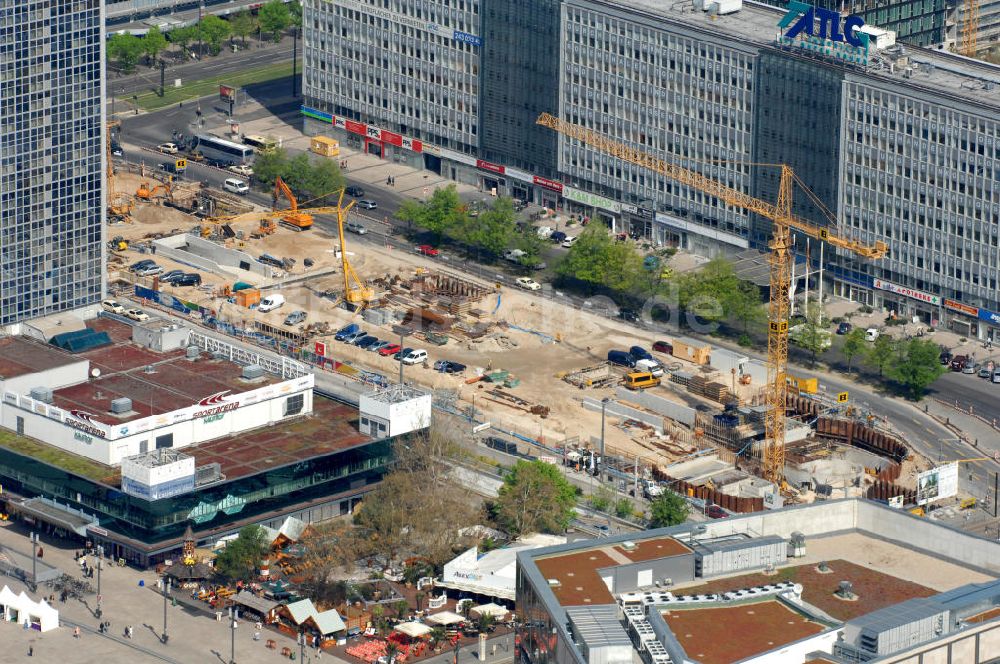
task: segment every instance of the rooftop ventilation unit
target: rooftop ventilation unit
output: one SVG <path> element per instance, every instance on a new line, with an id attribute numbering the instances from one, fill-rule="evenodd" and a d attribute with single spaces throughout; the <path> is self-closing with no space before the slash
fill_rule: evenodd
<path id="1" fill-rule="evenodd" d="M 253 380 L 263 378 L 265 373 L 264 369 L 258 365 L 251 364 L 244 367 L 242 371 L 242 378 L 246 380 Z"/>
<path id="2" fill-rule="evenodd" d="M 43 387 L 38 387 L 30 388 L 29 396 L 35 401 L 52 404 L 53 394 L 51 389 L 47 387 Z"/>
<path id="3" fill-rule="evenodd" d="M 550 588 L 560 588 L 561 586 L 561 582 L 557 579 L 548 579 L 548 584 Z"/>
<path id="4" fill-rule="evenodd" d="M 193 345 L 191 345 L 186 347 L 186 359 L 193 361 L 199 358 L 201 351 L 200 347 Z"/>
<path id="5" fill-rule="evenodd" d="M 156 371 L 154 365 L 146 365 L 144 368 L 144 373 L 149 374 L 155 373 Z"/>
<path id="6" fill-rule="evenodd" d="M 632 541 L 623 541 L 620 545 L 623 550 L 628 551 L 634 551 L 637 547 L 636 543 Z"/>
<path id="7" fill-rule="evenodd" d="M 133 404 L 131 399 L 126 397 L 118 398 L 111 401 L 111 413 L 116 414 L 122 414 L 131 412 L 133 409 Z"/>

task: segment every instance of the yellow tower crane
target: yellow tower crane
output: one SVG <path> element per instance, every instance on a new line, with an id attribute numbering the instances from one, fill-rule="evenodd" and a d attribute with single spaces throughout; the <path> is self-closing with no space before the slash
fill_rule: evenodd
<path id="1" fill-rule="evenodd" d="M 975 57 L 977 53 L 977 41 L 979 25 L 979 4 L 978 0 L 965 0 L 962 4 L 964 14 L 961 32 L 961 44 L 960 53 L 965 56 L 970 57 Z"/>
<path id="2" fill-rule="evenodd" d="M 349 211 L 354 205 L 356 201 L 352 200 L 345 208 L 343 204 L 344 192 L 341 190 L 336 209 L 340 247 L 345 286 L 344 297 L 348 304 L 364 306 L 373 299 L 373 290 L 361 281 L 350 264 L 347 253 L 344 229 L 344 224 Z"/>
<path id="3" fill-rule="evenodd" d="M 883 258 L 889 250 L 884 241 L 870 245 L 835 235 L 827 228 L 816 226 L 794 215 L 791 210 L 793 182 L 797 182 L 812 196 L 788 165 L 780 165 L 781 175 L 777 203 L 771 203 L 758 199 L 689 169 L 684 168 L 609 138 L 585 127 L 562 120 L 544 112 L 537 118 L 537 123 L 602 152 L 650 170 L 670 179 L 715 197 L 727 204 L 756 213 L 772 221 L 773 229 L 770 245 L 770 296 L 768 322 L 768 368 L 767 411 L 765 419 L 766 439 L 762 457 L 764 477 L 780 486 L 783 479 L 785 450 L 786 368 L 787 364 L 791 274 L 791 229 L 869 259 Z M 835 225 L 836 219 L 817 199 L 813 199 Z"/>

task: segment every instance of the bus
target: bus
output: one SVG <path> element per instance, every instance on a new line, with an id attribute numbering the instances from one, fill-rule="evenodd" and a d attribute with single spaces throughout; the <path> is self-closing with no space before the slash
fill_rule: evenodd
<path id="1" fill-rule="evenodd" d="M 243 135 L 243 143 L 255 149 L 258 153 L 262 153 L 266 151 L 275 150 L 278 146 L 277 141 L 269 137 L 257 135 Z"/>
<path id="2" fill-rule="evenodd" d="M 254 158 L 254 148 L 225 140 L 212 135 L 198 135 L 196 148 L 206 159 L 221 162 L 227 165 L 233 165 L 250 164 Z"/>

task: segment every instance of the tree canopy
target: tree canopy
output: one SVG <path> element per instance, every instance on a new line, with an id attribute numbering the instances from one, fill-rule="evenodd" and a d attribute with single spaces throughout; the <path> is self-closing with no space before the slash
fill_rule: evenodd
<path id="1" fill-rule="evenodd" d="M 898 344 L 896 358 L 890 369 L 890 377 L 908 389 L 911 398 L 918 400 L 922 398 L 927 388 L 948 370 L 939 362 L 940 348 L 936 343 L 930 340 L 918 339 L 910 339 Z"/>
<path id="2" fill-rule="evenodd" d="M 620 242 L 611 237 L 603 227 L 595 223 L 584 230 L 556 269 L 560 276 L 581 282 L 591 287 L 604 287 L 614 291 L 627 292 L 635 286 L 643 271 L 643 259 L 632 241 Z"/>
<path id="3" fill-rule="evenodd" d="M 185 26 L 172 29 L 168 34 L 170 42 L 179 46 L 186 52 L 190 44 L 198 39 L 199 31 L 197 26 Z"/>
<path id="4" fill-rule="evenodd" d="M 247 10 L 243 10 L 232 16 L 230 20 L 231 31 L 234 36 L 240 37 L 243 45 L 245 47 L 247 37 L 258 31 L 259 23 L 256 17 Z"/>
<path id="5" fill-rule="evenodd" d="M 131 72 L 134 68 L 140 56 L 144 51 L 144 45 L 142 40 L 130 34 L 115 34 L 108 40 L 107 49 L 107 53 L 109 57 L 117 61 L 120 68 L 125 72 Z"/>
<path id="6" fill-rule="evenodd" d="M 209 44 L 211 53 L 218 54 L 221 49 L 222 42 L 229 37 L 231 29 L 229 23 L 218 16 L 210 15 L 203 18 L 198 25 L 198 30 L 202 39 Z"/>
<path id="7" fill-rule="evenodd" d="M 866 346 L 865 331 L 861 328 L 853 328 L 845 337 L 842 351 L 848 363 L 848 373 L 852 370 L 853 361 L 856 357 L 863 356 L 866 350 Z"/>
<path id="8" fill-rule="evenodd" d="M 687 520 L 690 509 L 689 505 L 683 497 L 672 491 L 664 491 L 661 495 L 655 498 L 650 504 L 649 528 L 656 528 L 667 527 L 680 524 Z"/>
<path id="9" fill-rule="evenodd" d="M 216 556 L 215 567 L 218 574 L 224 578 L 233 581 L 240 580 L 249 581 L 256 577 L 262 558 L 267 552 L 269 544 L 266 534 L 263 528 L 257 525 L 250 525 L 241 529 L 237 538 L 229 542 L 223 550 Z"/>
<path id="10" fill-rule="evenodd" d="M 436 236 L 436 243 L 440 243 L 442 237 L 450 232 L 465 226 L 467 216 L 463 205 L 454 184 L 449 185 L 435 190 L 427 201 L 405 200 L 395 215 L 400 219 L 430 232 Z"/>
<path id="11" fill-rule="evenodd" d="M 262 31 L 271 35 L 274 42 L 279 42 L 283 33 L 292 23 L 292 16 L 291 12 L 286 4 L 280 0 L 270 0 L 258 9 L 258 17 Z"/>
<path id="12" fill-rule="evenodd" d="M 563 475 L 557 466 L 540 461 L 530 461 L 519 460 L 506 474 L 495 505 L 495 512 L 498 523 L 511 534 L 518 535 L 534 532 L 563 533 L 572 519 L 576 498 L 576 490 Z"/>
<path id="13" fill-rule="evenodd" d="M 151 26 L 142 40 L 142 47 L 149 60 L 150 67 L 154 64 L 157 57 L 167 46 L 167 42 L 166 38 L 157 26 Z"/>
<path id="14" fill-rule="evenodd" d="M 279 175 L 295 194 L 301 207 L 324 205 L 335 201 L 338 193 L 344 186 L 344 181 L 341 171 L 335 161 L 323 158 L 314 159 L 307 153 L 300 153 L 290 159 L 285 149 L 280 148 L 272 150 L 268 150 L 258 156 L 254 164 L 254 178 L 270 187 Z"/>
<path id="15" fill-rule="evenodd" d="M 896 343 L 893 338 L 881 333 L 870 347 L 864 357 L 865 364 L 877 370 L 880 378 L 885 377 L 885 371 L 896 359 L 896 352 L 895 354 Z"/>

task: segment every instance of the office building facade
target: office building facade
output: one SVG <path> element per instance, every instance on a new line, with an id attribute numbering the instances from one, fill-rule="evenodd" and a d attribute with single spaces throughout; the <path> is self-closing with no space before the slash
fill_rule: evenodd
<path id="1" fill-rule="evenodd" d="M 714 2 L 666 6 L 650 1 L 562 0 L 557 7 L 538 4 L 559 16 L 558 107 L 548 112 L 673 163 L 688 167 L 738 190 L 771 201 L 778 196 L 779 164 L 789 164 L 811 193 L 796 187 L 792 211 L 819 226 L 836 226 L 844 235 L 891 246 L 887 259 L 871 263 L 825 248 L 826 278 L 836 294 L 981 338 L 1000 336 L 1000 300 L 996 283 L 1000 151 L 1000 67 L 931 49 L 895 44 L 874 31 L 866 48 L 821 38 L 817 21 L 812 38 L 778 38 L 785 11 L 755 3 L 728 5 L 722 13 Z M 510 135 L 526 125 L 526 97 L 531 96 L 531 115 L 552 101 L 549 93 L 515 96 L 507 117 L 500 117 L 504 104 L 485 97 L 505 49 L 484 45 L 480 52 L 485 80 L 481 81 L 481 120 L 477 155 L 451 154 L 431 144 L 422 148 L 442 155 L 440 173 L 481 187 L 605 221 L 614 231 L 712 256 L 768 245 L 770 222 L 684 186 L 557 135 L 555 172 L 543 159 L 511 156 L 518 144 Z M 512 26 L 506 43 L 527 42 L 532 25 L 549 25 L 538 18 Z M 524 72 L 525 90 L 532 90 L 538 69 Z M 491 24 L 485 15 L 485 35 L 499 33 L 501 23 Z M 486 136 L 504 137 L 506 151 Z M 809 248 L 812 261 L 820 259 L 816 243 Z M 304 113 L 317 103 L 307 96 Z"/>
<path id="2" fill-rule="evenodd" d="M 101 0 L 71 0 L 55 3 L 42 0 L 0 0 L 0 228 L 0 325 L 8 325 L 29 319 L 98 302 L 104 289 L 103 222 L 104 211 L 103 86 L 102 74 L 104 46 L 102 6 Z"/>

